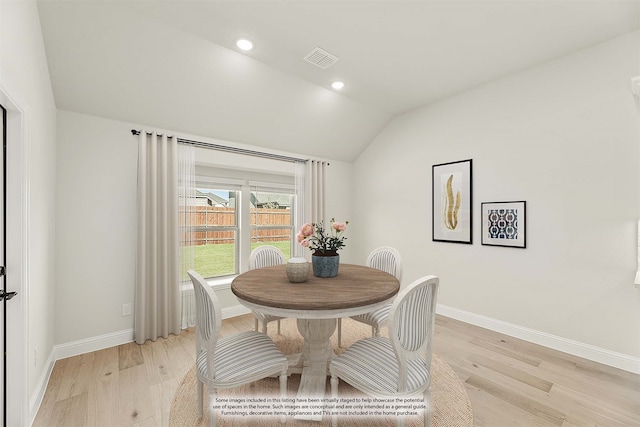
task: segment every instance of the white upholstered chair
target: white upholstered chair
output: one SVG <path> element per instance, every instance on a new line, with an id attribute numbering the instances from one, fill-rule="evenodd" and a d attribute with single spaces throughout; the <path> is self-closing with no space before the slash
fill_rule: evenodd
<path id="1" fill-rule="evenodd" d="M 396 277 L 401 283 L 402 279 L 402 262 L 401 257 L 398 251 L 391 247 L 379 247 L 371 252 L 367 259 L 367 266 L 384 271 Z M 380 329 L 387 321 L 389 311 L 391 307 L 391 302 L 372 312 L 367 313 L 355 316 L 351 316 L 352 319 L 372 326 L 372 336 L 379 336 Z M 338 345 L 342 348 L 342 319 L 338 319 Z"/>
<path id="2" fill-rule="evenodd" d="M 373 397 L 381 398 L 412 397 L 422 393 L 425 405 L 424 418 L 424 425 L 428 427 L 430 419 L 430 391 L 432 348 L 435 319 L 435 310 L 439 281 L 437 276 L 425 276 L 413 282 L 400 292 L 393 302 L 389 315 L 388 329 L 390 338 L 378 336 L 359 340 L 330 362 L 332 398 L 337 400 L 339 379 L 343 380 L 357 389 Z M 332 426 L 337 427 L 337 415 L 332 415 Z M 398 426 L 404 426 L 404 417 L 398 417 Z"/>
<path id="3" fill-rule="evenodd" d="M 249 270 L 283 264 L 286 262 L 285 257 L 281 250 L 271 245 L 264 245 L 256 248 L 251 252 L 249 260 Z M 277 321 L 277 331 L 279 335 L 281 332 L 281 320 L 283 317 L 268 315 L 258 311 L 253 311 L 255 322 L 254 327 L 257 332 L 259 322 L 262 323 L 262 332 L 266 334 L 267 332 L 267 324 L 273 321 Z"/>
<path id="4" fill-rule="evenodd" d="M 231 388 L 250 383 L 272 376 L 279 376 L 281 397 L 286 399 L 288 360 L 267 335 L 254 331 L 248 331 L 225 337 L 219 338 L 221 323 L 221 308 L 217 296 L 207 283 L 197 272 L 190 270 L 188 274 L 193 284 L 196 303 L 196 361 L 198 404 L 198 413 L 201 418 L 203 414 L 203 385 L 207 385 L 209 392 L 209 404 L 210 426 L 215 427 L 216 422 L 214 407 L 218 389 Z M 282 416 L 280 421 L 285 422 L 287 417 Z"/>

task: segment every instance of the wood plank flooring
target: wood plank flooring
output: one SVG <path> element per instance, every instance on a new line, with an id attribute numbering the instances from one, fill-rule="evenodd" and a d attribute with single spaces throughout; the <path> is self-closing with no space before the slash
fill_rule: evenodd
<path id="1" fill-rule="evenodd" d="M 473 407 L 475 426 L 560 426 L 564 427 L 591 426 L 640 426 L 640 376 L 533 344 L 438 315 L 433 350 L 453 368 L 465 385 Z M 132 343 L 61 360 L 56 362 L 42 403 L 33 426 L 91 426 L 100 427 L 123 426 L 166 426 L 173 394 L 195 360 L 195 335 L 191 328 L 181 334 L 140 346 Z M 247 315 L 223 321 L 222 335 L 253 329 L 253 316 Z M 276 334 L 275 323 L 269 326 L 269 334 Z M 286 425 L 296 425 L 292 419 Z"/>

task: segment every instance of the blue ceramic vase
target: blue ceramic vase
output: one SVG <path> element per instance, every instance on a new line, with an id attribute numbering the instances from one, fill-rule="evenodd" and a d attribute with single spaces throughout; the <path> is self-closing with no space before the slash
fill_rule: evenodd
<path id="1" fill-rule="evenodd" d="M 337 276 L 338 272 L 340 255 L 328 256 L 320 256 L 312 255 L 312 262 L 313 272 L 314 276 L 322 278 L 328 278 Z"/>

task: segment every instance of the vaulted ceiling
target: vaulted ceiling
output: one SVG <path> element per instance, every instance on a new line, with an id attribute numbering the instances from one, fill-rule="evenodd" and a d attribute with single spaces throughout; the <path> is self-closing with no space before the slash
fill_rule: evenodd
<path id="1" fill-rule="evenodd" d="M 51 79 L 57 108 L 174 131 L 254 145 L 276 150 L 352 162 L 394 116 L 399 114 L 640 28 L 640 0 L 497 0 L 422 0 L 285 1 L 95 0 L 39 0 L 38 6 Z M 324 70 L 302 59 L 317 46 L 340 58 Z M 255 41 L 255 49 L 246 53 L 235 48 L 235 40 L 243 35 Z M 329 85 L 338 79 L 346 85 L 338 92 Z"/>

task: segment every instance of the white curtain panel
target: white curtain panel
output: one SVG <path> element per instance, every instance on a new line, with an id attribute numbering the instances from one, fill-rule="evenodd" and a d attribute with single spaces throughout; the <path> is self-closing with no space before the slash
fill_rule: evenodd
<path id="1" fill-rule="evenodd" d="M 305 188 L 304 197 L 304 212 L 301 225 L 307 222 L 312 223 L 317 223 L 321 221 L 326 221 L 326 179 L 328 162 L 309 160 L 305 164 L 304 183 Z M 305 250 L 303 256 L 309 260 L 311 259 L 311 251 Z"/>
<path id="2" fill-rule="evenodd" d="M 296 234 L 305 222 L 305 193 L 306 189 L 305 182 L 307 161 L 295 161 L 295 199 L 294 222 L 294 228 Z M 306 251 L 303 251 L 304 248 L 298 244 L 293 244 L 294 250 L 293 257 L 302 257 Z"/>
<path id="3" fill-rule="evenodd" d="M 180 252 L 181 325 L 182 329 L 195 326 L 196 314 L 195 297 L 192 284 L 186 272 L 195 268 L 195 241 L 194 223 L 192 211 L 197 192 L 195 178 L 195 147 L 190 144 L 178 143 L 178 174 L 179 208 Z"/>
<path id="4" fill-rule="evenodd" d="M 326 184 L 327 162 L 311 160 L 307 162 L 307 193 L 308 197 L 305 197 L 306 204 L 305 209 L 305 217 L 307 217 L 309 222 L 315 223 L 326 220 Z"/>
<path id="5" fill-rule="evenodd" d="M 147 340 L 155 341 L 159 337 L 166 337 L 170 334 L 179 334 L 181 323 L 180 284 L 178 210 L 178 144 L 176 138 L 154 133 L 148 133 L 142 130 L 139 137 L 138 178 L 138 207 L 135 324 L 134 331 L 136 343 L 142 344 Z"/>

